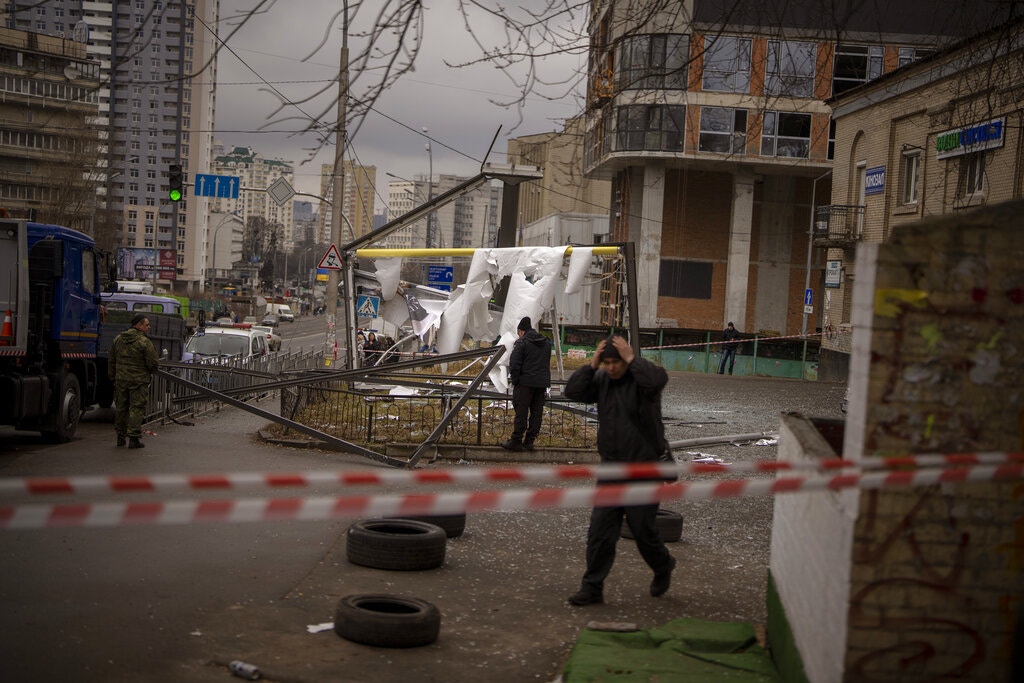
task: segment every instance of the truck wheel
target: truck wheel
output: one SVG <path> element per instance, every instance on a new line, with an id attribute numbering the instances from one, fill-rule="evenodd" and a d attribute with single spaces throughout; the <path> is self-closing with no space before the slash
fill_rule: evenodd
<path id="1" fill-rule="evenodd" d="M 350 526 L 347 532 L 347 559 L 354 564 L 378 569 L 407 571 L 431 569 L 441 566 L 445 558 L 447 538 L 444 530 L 434 524 L 406 519 L 379 519 L 359 521 Z"/>
<path id="2" fill-rule="evenodd" d="M 80 386 L 76 375 L 70 372 L 63 375 L 61 386 L 57 399 L 56 412 L 54 416 L 54 430 L 44 431 L 44 436 L 51 441 L 62 443 L 70 441 L 74 436 L 82 413 L 81 404 L 81 395 Z"/>
<path id="3" fill-rule="evenodd" d="M 334 622 L 334 629 L 337 635 L 350 641 L 378 647 L 416 647 L 430 644 L 436 641 L 440 628 L 440 612 L 436 606 L 424 600 L 383 594 L 360 594 L 343 597 L 337 604 Z"/>

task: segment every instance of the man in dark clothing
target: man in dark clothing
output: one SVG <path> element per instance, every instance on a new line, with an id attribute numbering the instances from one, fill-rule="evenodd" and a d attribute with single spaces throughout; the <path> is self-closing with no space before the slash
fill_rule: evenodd
<path id="1" fill-rule="evenodd" d="M 509 365 L 510 380 L 513 387 L 513 405 L 515 413 L 513 432 L 508 440 L 499 444 L 505 449 L 515 451 L 534 449 L 534 442 L 541 428 L 546 392 L 550 385 L 551 341 L 532 327 L 530 317 L 523 317 L 517 328 L 518 338 L 512 349 Z"/>
<path id="2" fill-rule="evenodd" d="M 158 367 L 159 362 L 155 348 L 147 336 L 151 324 L 145 316 L 138 314 L 131 319 L 131 327 L 117 336 L 112 344 L 108 364 L 108 376 L 114 383 L 114 399 L 116 406 L 115 428 L 117 435 L 117 446 L 124 446 L 127 438 L 128 448 L 144 448 L 141 438 L 141 427 L 149 397 L 151 375 Z"/>
<path id="3" fill-rule="evenodd" d="M 589 364 L 576 370 L 565 385 L 564 394 L 572 400 L 598 404 L 598 424 L 597 445 L 602 463 L 624 463 L 657 462 L 667 446 L 661 412 L 661 392 L 669 380 L 665 370 L 635 355 L 629 343 L 619 335 L 599 343 Z M 579 606 L 603 602 L 603 584 L 612 567 L 624 517 L 635 539 L 638 551 L 655 574 L 649 592 L 655 598 L 667 592 L 676 562 L 661 539 L 656 524 L 658 504 L 628 506 L 597 507 L 592 510 L 588 532 L 586 556 L 587 566 L 579 591 L 568 598 L 570 603 Z"/>
<path id="4" fill-rule="evenodd" d="M 718 374 L 723 374 L 728 360 L 728 366 L 729 374 L 732 375 L 735 358 L 736 350 L 739 344 L 739 333 L 735 328 L 733 322 L 729 321 L 723 333 L 724 342 L 722 345 L 723 349 Z"/>

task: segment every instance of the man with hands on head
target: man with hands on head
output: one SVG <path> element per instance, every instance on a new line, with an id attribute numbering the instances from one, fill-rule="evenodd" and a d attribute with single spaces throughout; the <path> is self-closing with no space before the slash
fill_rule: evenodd
<path id="1" fill-rule="evenodd" d="M 623 337 L 617 335 L 601 341 L 589 363 L 574 372 L 565 386 L 564 395 L 573 400 L 588 403 L 597 403 L 598 411 L 597 445 L 602 463 L 656 463 L 667 447 L 661 409 L 661 393 L 668 381 L 667 371 L 634 354 L 632 347 Z M 597 507 L 592 510 L 587 538 L 586 568 L 579 591 L 569 597 L 570 604 L 581 606 L 603 602 L 603 584 L 612 567 L 624 517 L 633 535 L 639 552 L 654 574 L 649 595 L 657 597 L 667 592 L 676 562 L 661 539 L 656 524 L 658 504 L 628 506 Z M 600 481 L 605 484 L 622 482 Z"/>

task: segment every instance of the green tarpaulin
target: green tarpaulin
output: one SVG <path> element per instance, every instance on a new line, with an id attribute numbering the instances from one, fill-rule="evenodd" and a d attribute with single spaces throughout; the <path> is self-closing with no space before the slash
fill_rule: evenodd
<path id="1" fill-rule="evenodd" d="M 765 650 L 758 645 L 754 629 L 750 624 L 717 622 L 683 618 L 650 629 L 624 633 L 584 629 L 571 653 L 561 679 L 567 683 L 595 683 L 599 682 L 632 683 L 709 682 L 726 680 L 741 683 L 775 683 L 779 681 L 773 663 Z"/>

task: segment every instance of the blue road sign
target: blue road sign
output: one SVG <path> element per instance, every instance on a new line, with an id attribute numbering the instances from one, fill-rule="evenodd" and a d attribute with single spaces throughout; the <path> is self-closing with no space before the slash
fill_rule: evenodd
<path id="1" fill-rule="evenodd" d="M 194 185 L 194 196 L 201 196 L 236 199 L 239 197 L 240 183 L 240 178 L 236 176 L 224 176 L 209 174 L 196 174 Z"/>
<path id="2" fill-rule="evenodd" d="M 807 288 L 809 289 L 805 289 L 804 301 L 804 305 L 808 306 L 813 305 L 813 289 Z"/>
<path id="3" fill-rule="evenodd" d="M 427 282 L 428 286 L 437 289 L 451 290 L 454 276 L 454 266 L 449 266 L 428 265 L 428 278 Z"/>
<path id="4" fill-rule="evenodd" d="M 357 295 L 357 301 L 356 312 L 358 317 L 373 318 L 378 317 L 380 301 L 380 297 L 367 295 Z"/>

